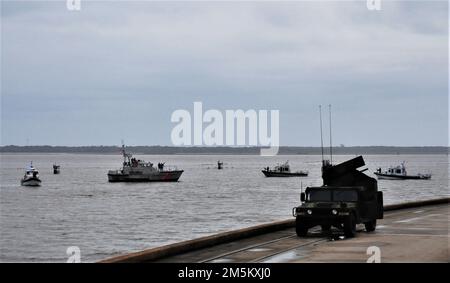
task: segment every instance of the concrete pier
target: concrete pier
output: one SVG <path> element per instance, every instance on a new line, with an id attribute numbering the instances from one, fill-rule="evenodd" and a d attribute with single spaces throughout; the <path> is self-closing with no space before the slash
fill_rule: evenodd
<path id="1" fill-rule="evenodd" d="M 365 262 L 375 254 L 381 262 L 449 262 L 450 239 L 449 234 L 449 198 L 431 201 L 410 203 L 398 205 L 386 206 L 384 219 L 378 221 L 378 226 L 376 232 L 368 233 L 363 231 L 363 226 L 358 227 L 359 232 L 355 238 L 346 239 L 336 230 L 326 234 L 321 232 L 319 228 L 312 229 L 306 238 L 298 238 L 295 233 L 293 220 L 282 221 L 218 234 L 210 236 L 111 258 L 101 262 L 209 262 L 213 263 L 272 262 L 278 263 L 287 262 Z"/>

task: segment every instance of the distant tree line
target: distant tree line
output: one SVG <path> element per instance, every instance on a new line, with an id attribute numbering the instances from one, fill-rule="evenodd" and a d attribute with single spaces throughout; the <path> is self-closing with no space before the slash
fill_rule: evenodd
<path id="1" fill-rule="evenodd" d="M 260 155 L 260 147 L 183 147 L 161 146 L 126 146 L 127 151 L 134 154 L 165 154 L 169 155 L 178 154 L 194 154 L 241 155 Z M 348 147 L 341 146 L 337 147 L 333 147 L 333 154 L 340 155 L 375 154 L 448 154 L 449 147 L 436 146 L 416 147 L 373 146 L 358 146 Z M 115 146 L 21 146 L 9 145 L 0 147 L 0 152 L 5 153 L 69 153 L 92 154 L 121 154 L 121 147 Z M 279 155 L 317 155 L 321 154 L 321 147 L 316 147 L 281 146 L 279 150 Z M 325 153 L 328 154 L 329 148 L 325 148 Z"/>

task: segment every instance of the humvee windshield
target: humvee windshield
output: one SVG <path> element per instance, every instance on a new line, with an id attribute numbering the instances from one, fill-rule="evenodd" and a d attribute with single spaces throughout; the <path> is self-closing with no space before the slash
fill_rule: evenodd
<path id="1" fill-rule="evenodd" d="M 332 201 L 331 196 L 331 191 L 325 190 L 312 190 L 311 192 L 310 190 L 308 197 L 309 201 Z"/>
<path id="2" fill-rule="evenodd" d="M 358 194 L 356 191 L 352 190 L 337 190 L 333 192 L 333 200 L 336 201 L 350 201 L 350 202 L 359 200 L 358 199 Z"/>
<path id="3" fill-rule="evenodd" d="M 311 201 L 329 201 L 329 202 L 333 201 L 338 202 L 347 201 L 351 202 L 358 201 L 358 195 L 357 191 L 351 190 L 311 190 L 308 195 L 308 200 Z"/>

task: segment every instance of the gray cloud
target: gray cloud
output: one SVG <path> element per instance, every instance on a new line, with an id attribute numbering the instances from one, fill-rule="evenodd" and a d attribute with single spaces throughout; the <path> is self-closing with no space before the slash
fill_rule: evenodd
<path id="1" fill-rule="evenodd" d="M 332 103 L 335 110 L 336 142 L 352 145 L 447 145 L 448 133 L 448 7 L 446 2 L 383 2 L 383 11 L 368 11 L 364 2 L 213 2 L 82 2 L 81 12 L 67 12 L 64 2 L 2 2 L 2 144 L 24 144 L 27 137 L 36 144 L 117 144 L 123 137 L 131 144 L 170 144 L 170 115 L 173 110 L 183 108 L 192 110 L 192 101 L 204 101 L 204 108 L 229 109 L 280 109 L 281 143 L 287 145 L 318 145 L 317 105 Z M 35 107 L 23 107 L 31 102 Z M 39 123 L 28 123 L 33 118 Z"/>

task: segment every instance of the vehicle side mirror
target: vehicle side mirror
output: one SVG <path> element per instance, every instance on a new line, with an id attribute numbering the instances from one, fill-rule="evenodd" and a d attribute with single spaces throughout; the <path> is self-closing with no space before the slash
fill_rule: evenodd
<path id="1" fill-rule="evenodd" d="M 306 196 L 305 193 L 302 192 L 300 195 L 300 199 L 302 203 L 303 202 L 306 200 Z"/>

